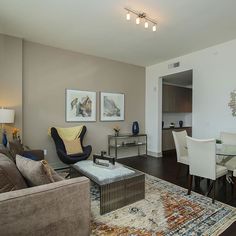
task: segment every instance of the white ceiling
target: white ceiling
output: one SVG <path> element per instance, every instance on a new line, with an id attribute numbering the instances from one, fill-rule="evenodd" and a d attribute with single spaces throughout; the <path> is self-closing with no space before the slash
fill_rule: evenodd
<path id="1" fill-rule="evenodd" d="M 230 0 L 129 0 L 0 0 L 0 32 L 3 33 L 23 38 L 27 40 L 66 49 L 143 66 L 151 65 L 166 60 L 236 38 L 236 0 Z M 151 17 L 158 21 L 158 28 L 156 32 L 145 29 L 140 25 L 136 25 L 133 18 L 131 22 L 126 22 L 124 7 L 131 7 L 132 9 L 144 11 Z"/>

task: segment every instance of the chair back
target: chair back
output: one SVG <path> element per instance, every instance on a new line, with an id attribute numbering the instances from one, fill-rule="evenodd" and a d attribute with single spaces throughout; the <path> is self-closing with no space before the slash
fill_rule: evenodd
<path id="1" fill-rule="evenodd" d="M 61 150 L 66 153 L 66 151 L 64 143 L 62 139 L 58 133 L 57 129 L 54 127 L 52 127 L 51 130 L 51 136 L 53 139 L 57 150 Z M 83 140 L 87 129 L 86 126 L 83 126 L 82 131 L 81 131 L 79 136 L 77 137 L 81 139 L 80 140 L 82 148 L 83 148 Z"/>
<path id="2" fill-rule="evenodd" d="M 178 131 L 180 132 L 172 131 L 172 132 L 175 144 L 177 156 L 177 160 L 179 163 L 181 156 L 188 156 L 187 145 L 186 139 L 187 135 L 187 134 L 186 130 L 182 131 Z"/>
<path id="3" fill-rule="evenodd" d="M 223 144 L 230 145 L 236 145 L 236 133 L 222 132 L 221 131 L 220 138 Z"/>
<path id="4" fill-rule="evenodd" d="M 190 170 L 189 168 L 190 175 L 192 175 L 202 177 L 213 180 L 217 179 L 216 178 L 216 143 L 215 139 L 203 140 L 196 139 L 188 137 L 187 138 L 187 144 L 188 150 L 189 162 Z"/>
<path id="5" fill-rule="evenodd" d="M 65 146 L 63 141 L 59 135 L 56 128 L 54 127 L 52 127 L 51 130 L 51 137 L 52 137 L 56 147 L 56 149 L 57 153 L 59 150 L 64 152 L 65 154 L 66 152 Z"/>
<path id="6" fill-rule="evenodd" d="M 88 158 L 92 150 L 91 146 L 87 147 L 87 150 L 83 145 L 83 140 L 87 129 L 86 126 L 83 126 L 82 130 L 78 138 L 80 138 L 81 145 L 84 153 L 77 156 L 70 157 L 70 155 L 67 155 L 64 143 L 62 139 L 58 133 L 57 129 L 54 127 L 51 128 L 51 132 L 50 133 L 52 138 L 53 138 L 56 148 L 57 154 L 59 158 L 63 163 L 68 164 L 73 164 L 80 160 Z"/>

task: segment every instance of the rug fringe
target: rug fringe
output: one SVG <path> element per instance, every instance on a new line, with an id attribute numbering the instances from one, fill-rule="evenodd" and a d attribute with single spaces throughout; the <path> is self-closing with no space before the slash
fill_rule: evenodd
<path id="1" fill-rule="evenodd" d="M 213 236 L 219 236 L 221 234 L 233 224 L 236 220 L 236 216 L 234 216 L 233 219 L 231 219 L 224 223 L 222 227 L 221 227 L 212 234 L 210 235 Z"/>

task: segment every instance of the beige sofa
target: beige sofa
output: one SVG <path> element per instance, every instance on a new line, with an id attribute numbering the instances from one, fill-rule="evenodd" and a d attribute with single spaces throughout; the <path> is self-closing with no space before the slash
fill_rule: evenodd
<path id="1" fill-rule="evenodd" d="M 88 179 L 84 177 L 81 177 L 39 186 L 12 191 L 0 194 L 0 236 L 27 236 L 32 235 L 36 236 L 40 235 L 45 236 L 60 236 L 64 235 L 77 236 L 85 236 L 90 235 L 90 199 L 89 190 L 90 184 Z"/>

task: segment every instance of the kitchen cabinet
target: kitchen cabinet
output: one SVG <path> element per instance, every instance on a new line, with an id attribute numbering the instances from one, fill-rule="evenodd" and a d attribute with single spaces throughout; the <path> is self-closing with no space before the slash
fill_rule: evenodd
<path id="1" fill-rule="evenodd" d="M 190 88 L 180 87 L 171 85 L 163 84 L 162 101 L 162 108 L 163 112 L 175 113 L 192 112 L 192 89 Z"/>
<path id="2" fill-rule="evenodd" d="M 177 131 L 177 132 L 185 130 L 187 131 L 188 136 L 192 136 L 192 127 L 184 127 L 182 128 L 163 128 L 162 131 L 162 151 L 166 151 L 173 150 L 175 149 L 175 145 L 173 137 L 172 131 Z"/>

